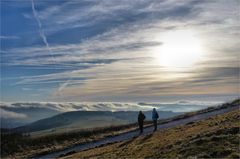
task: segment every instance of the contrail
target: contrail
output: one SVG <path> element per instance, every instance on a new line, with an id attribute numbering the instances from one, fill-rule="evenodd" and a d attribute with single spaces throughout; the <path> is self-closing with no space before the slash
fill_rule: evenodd
<path id="1" fill-rule="evenodd" d="M 71 79 L 68 79 L 65 83 L 61 84 L 59 88 L 58 87 L 58 92 L 61 92 L 64 88 L 65 90 L 65 86 L 66 88 L 69 83 L 70 83 Z"/>
<path id="2" fill-rule="evenodd" d="M 52 50 L 50 46 L 49 45 L 48 40 L 47 42 L 47 37 L 46 37 L 43 29 L 42 28 L 42 24 L 38 16 L 38 14 L 35 8 L 34 1 L 35 0 L 31 0 L 32 4 L 32 10 L 34 17 L 36 20 L 38 24 L 40 37 L 41 37 L 52 58 L 52 61 L 55 62 L 54 57 L 52 53 Z"/>
<path id="3" fill-rule="evenodd" d="M 38 14 L 35 8 L 34 1 L 35 0 L 31 0 L 32 4 L 32 10 L 34 17 L 36 20 L 38 24 L 39 29 L 39 33 L 50 54 L 52 58 L 52 61 L 55 62 L 54 56 L 53 56 L 51 47 L 50 47 L 48 42 L 47 39 L 46 34 L 45 36 L 44 31 L 42 27 L 42 24 L 38 16 Z M 72 78 L 71 76 L 67 81 L 62 84 L 61 85 L 59 89 L 58 88 L 58 92 L 60 92 L 67 87 L 70 82 L 71 82 Z"/>

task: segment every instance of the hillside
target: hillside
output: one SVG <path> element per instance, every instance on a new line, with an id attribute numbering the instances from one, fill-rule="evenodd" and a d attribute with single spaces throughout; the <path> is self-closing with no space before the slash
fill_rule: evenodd
<path id="1" fill-rule="evenodd" d="M 0 118 L 1 122 L 0 127 L 3 128 L 14 128 L 26 125 L 37 121 L 43 119 L 51 117 L 55 115 L 67 112 L 74 111 L 103 111 L 109 111 L 118 112 L 125 111 L 129 112 L 134 111 L 138 112 L 140 110 L 145 111 L 150 110 L 154 107 L 160 111 L 169 112 L 189 112 L 199 110 L 215 105 L 219 104 L 219 102 L 205 102 L 201 103 L 194 101 L 177 101 L 170 103 L 130 103 L 118 102 L 120 103 L 112 102 L 95 102 L 91 103 L 77 102 L 15 102 L 11 103 L 5 102 L 0 102 Z"/>
<path id="2" fill-rule="evenodd" d="M 77 153 L 64 157 L 64 159 L 75 158 L 178 158 L 196 157 L 203 158 L 240 158 L 239 147 L 239 127 L 240 111 L 236 110 L 231 112 L 216 116 L 202 121 L 196 122 L 192 122 L 186 125 L 180 126 L 162 131 L 157 132 L 146 136 L 141 136 L 128 141 L 113 144 Z"/>
<path id="3" fill-rule="evenodd" d="M 45 130 L 44 133 L 46 133 L 46 129 L 50 131 L 47 133 L 56 132 L 62 132 L 65 130 L 72 131 L 70 130 L 81 129 L 86 129 L 100 127 L 104 127 L 109 126 L 127 124 L 134 123 L 138 120 L 137 119 L 138 112 L 130 111 L 120 111 L 116 112 L 104 111 L 71 111 L 73 112 L 68 112 L 59 114 L 52 117 L 47 118 L 40 120 L 37 121 L 27 125 L 16 128 L 15 130 L 19 131 L 28 132 L 33 132 Z M 161 119 L 168 118 L 178 115 L 183 114 L 181 113 L 176 113 L 169 111 L 159 111 L 159 115 Z M 149 121 L 151 118 L 151 113 L 150 111 L 144 113 Z"/>
<path id="4" fill-rule="evenodd" d="M 62 152 L 62 151 L 73 147 L 87 143 L 98 142 L 98 141 L 107 139 L 130 133 L 135 131 L 138 136 L 138 127 L 136 123 L 131 124 L 90 129 L 83 130 L 69 131 L 66 133 L 55 133 L 37 136 L 34 136 L 23 133 L 18 133 L 11 130 L 13 129 L 1 129 L 1 158 L 29 158 L 38 156 L 51 155 L 52 153 L 59 152 L 57 156 L 67 154 Z M 230 112 L 228 110 L 234 110 L 238 109 L 239 104 L 240 100 L 236 100 L 232 102 L 220 105 L 217 107 L 212 107 L 194 112 L 191 112 L 170 118 L 159 120 L 159 124 L 162 125 L 166 124 L 179 123 L 180 120 L 185 120 L 191 118 L 195 118 L 199 115 L 204 115 L 219 112 Z M 180 138 L 172 138 L 172 139 L 167 136 L 164 136 L 159 139 L 154 137 L 151 142 L 157 146 L 158 142 L 162 142 L 167 145 L 170 140 Z M 184 135 L 185 135 L 183 130 L 187 129 L 187 127 L 183 127 L 180 132 L 175 132 L 174 136 L 180 136 L 182 141 L 185 141 Z M 143 140 L 143 141 L 140 143 L 144 145 L 137 145 L 137 147 L 141 147 L 145 145 L 144 141 L 147 138 L 151 138 L 151 136 L 146 137 L 142 136 L 144 137 L 139 137 L 135 140 Z M 202 133 L 201 131 L 204 130 L 204 127 L 200 127 L 201 132 L 193 131 L 190 137 L 186 137 L 191 141 L 191 136 L 195 136 Z M 88 154 L 93 154 L 93 157 L 100 154 L 99 149 L 94 149 L 98 154 L 94 154 L 91 149 Z M 146 122 L 145 125 L 146 126 L 145 130 L 149 128 L 151 129 L 152 123 Z M 131 149 L 128 149 L 129 153 L 132 151 L 136 153 L 138 152 L 132 146 Z M 128 142 L 122 142 L 123 145 L 127 150 Z M 114 144 L 113 147 L 106 152 L 112 153 L 111 150 L 114 150 Z M 231 125 L 232 120 L 236 123 L 235 119 L 231 120 L 227 124 Z M 218 122 L 221 123 L 221 120 L 215 123 L 216 126 Z M 217 119 L 212 118 L 213 122 Z M 163 142 L 162 139 L 167 139 Z M 233 118 L 229 116 L 228 119 Z M 157 143 L 154 143 L 155 139 Z M 103 150 L 104 153 L 107 150 Z M 174 129 L 168 129 L 171 130 L 176 130 Z M 79 155 L 84 155 L 80 153 Z M 131 140 L 130 143 L 134 140 Z M 238 114 L 239 119 L 239 111 Z M 158 134 L 159 132 L 154 134 Z M 162 134 L 158 135 L 161 136 Z M 157 149 L 157 147 L 154 148 Z"/>

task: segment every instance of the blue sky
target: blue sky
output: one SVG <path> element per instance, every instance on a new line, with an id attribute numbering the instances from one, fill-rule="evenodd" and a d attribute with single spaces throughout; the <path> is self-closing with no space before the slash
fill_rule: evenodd
<path id="1" fill-rule="evenodd" d="M 118 1 L 110 0 L 84 0 L 80 1 L 74 0 L 25 0 L 20 1 L 8 0 L 0 1 L 1 8 L 1 101 L 62 101 L 66 102 L 75 101 L 114 101 L 118 102 L 155 101 L 172 101 L 185 99 L 190 100 L 226 100 L 239 97 L 239 6 L 240 0 L 213 0 L 209 1 L 201 0 L 134 0 L 130 2 L 125 0 Z"/>

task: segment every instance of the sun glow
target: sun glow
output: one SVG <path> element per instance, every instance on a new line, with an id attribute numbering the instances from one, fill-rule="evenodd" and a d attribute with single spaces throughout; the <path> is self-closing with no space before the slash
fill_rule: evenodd
<path id="1" fill-rule="evenodd" d="M 178 30 L 176 31 L 170 32 L 165 34 L 164 36 L 158 37 L 158 40 L 162 40 L 160 41 L 164 43 L 162 45 L 154 48 L 153 50 L 153 54 L 156 62 L 160 65 L 168 69 L 173 70 L 182 70 L 192 68 L 198 62 L 203 58 L 204 50 L 202 44 L 202 43 L 199 38 L 195 35 L 193 31 L 187 30 Z"/>

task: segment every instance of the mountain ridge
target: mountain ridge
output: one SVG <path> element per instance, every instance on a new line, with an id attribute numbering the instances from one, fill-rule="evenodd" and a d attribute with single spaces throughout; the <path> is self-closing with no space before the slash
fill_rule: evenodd
<path id="1" fill-rule="evenodd" d="M 53 129 L 61 127 L 62 128 L 75 128 L 79 127 L 81 129 L 99 127 L 110 126 L 122 124 L 128 124 L 132 123 L 137 122 L 137 118 L 138 112 L 136 111 L 118 111 L 114 112 L 108 111 L 69 111 L 71 112 L 66 112 L 55 115 L 54 116 L 42 119 L 26 125 L 18 127 L 14 129 L 15 131 L 26 132 L 32 132 L 45 130 L 49 129 Z M 178 113 L 170 111 L 158 111 L 161 120 L 162 119 L 167 118 L 182 114 L 183 113 Z M 144 112 L 146 116 L 146 119 L 150 120 L 151 118 L 151 111 L 148 111 Z"/>

